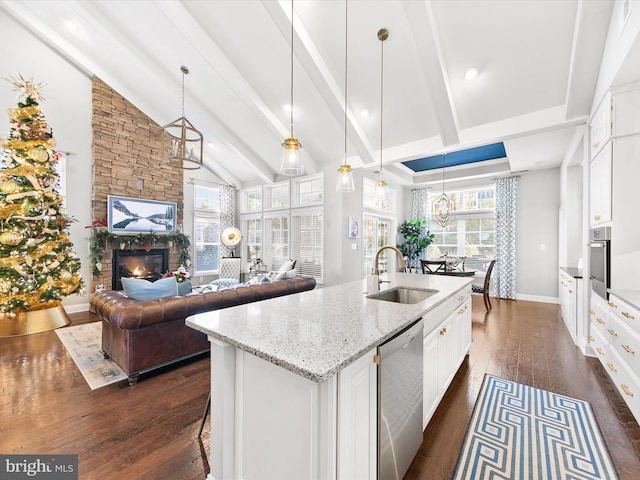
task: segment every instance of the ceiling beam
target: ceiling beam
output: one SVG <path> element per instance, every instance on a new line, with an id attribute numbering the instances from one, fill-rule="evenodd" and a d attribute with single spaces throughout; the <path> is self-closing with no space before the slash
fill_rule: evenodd
<path id="1" fill-rule="evenodd" d="M 579 0 L 577 6 L 569 69 L 565 102 L 565 118 L 569 119 L 584 116 L 589 114 L 596 86 L 599 71 L 599 67 L 606 40 L 609 22 L 602 22 L 603 16 L 610 18 L 613 7 L 613 2 L 594 2 Z"/>
<path id="2" fill-rule="evenodd" d="M 457 118 L 453 98 L 448 80 L 448 76 L 431 5 L 429 1 L 403 0 L 402 3 L 415 45 L 420 45 L 416 49 L 422 67 L 422 71 L 429 91 L 434 114 L 438 121 L 442 143 L 445 147 L 455 145 L 460 142 Z M 426 24 L 430 28 L 425 28 Z"/>
<path id="3" fill-rule="evenodd" d="M 323 99 L 339 125 L 343 125 L 344 119 L 344 91 L 333 76 L 321 55 L 301 21 L 296 15 L 294 27 L 296 37 L 294 47 L 296 57 L 301 64 Z M 347 117 L 349 125 L 348 132 L 349 138 L 364 164 L 374 160 L 374 150 L 363 130 L 354 113 L 348 108 Z M 274 2 L 266 1 L 263 5 L 286 40 L 290 43 L 291 18 L 290 3 L 286 2 Z"/>

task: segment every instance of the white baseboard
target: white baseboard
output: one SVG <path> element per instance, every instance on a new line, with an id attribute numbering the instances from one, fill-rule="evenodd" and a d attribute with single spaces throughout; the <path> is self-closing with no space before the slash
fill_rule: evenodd
<path id="1" fill-rule="evenodd" d="M 560 301 L 558 297 L 552 297 L 532 295 L 522 294 L 516 294 L 516 300 L 524 300 L 538 302 L 547 303 L 560 304 Z"/>
<path id="2" fill-rule="evenodd" d="M 67 313 L 75 313 L 84 312 L 89 310 L 89 303 L 85 303 L 81 304 L 67 305 L 62 305 Z"/>

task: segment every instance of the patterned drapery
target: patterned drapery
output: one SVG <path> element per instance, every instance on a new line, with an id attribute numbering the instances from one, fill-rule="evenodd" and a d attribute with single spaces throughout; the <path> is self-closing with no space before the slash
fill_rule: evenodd
<path id="1" fill-rule="evenodd" d="M 227 228 L 232 227 L 237 227 L 235 214 L 236 210 L 236 206 L 237 192 L 235 188 L 231 186 L 219 186 L 220 198 L 220 234 Z M 219 260 L 224 257 L 231 256 L 232 254 L 232 249 L 220 243 L 219 254 Z"/>
<path id="2" fill-rule="evenodd" d="M 416 189 L 412 191 L 413 196 L 412 199 L 412 219 L 420 220 L 421 219 L 429 219 L 429 214 L 428 195 L 429 189 Z"/>
<path id="3" fill-rule="evenodd" d="M 495 226 L 495 251 L 496 263 L 494 267 L 494 288 L 496 296 L 500 298 L 511 299 L 516 299 L 516 218 L 517 196 L 517 177 L 496 179 Z"/>

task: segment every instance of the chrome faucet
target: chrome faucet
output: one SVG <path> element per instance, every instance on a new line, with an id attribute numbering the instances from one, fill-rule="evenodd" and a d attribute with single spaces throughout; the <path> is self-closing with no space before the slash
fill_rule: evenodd
<path id="1" fill-rule="evenodd" d="M 382 251 L 386 249 L 391 249 L 395 251 L 398 257 L 399 261 L 399 268 L 406 270 L 406 263 L 401 252 L 400 253 L 399 249 L 391 245 L 387 245 L 380 247 L 375 256 L 374 265 L 374 275 L 379 275 L 379 256 Z"/>

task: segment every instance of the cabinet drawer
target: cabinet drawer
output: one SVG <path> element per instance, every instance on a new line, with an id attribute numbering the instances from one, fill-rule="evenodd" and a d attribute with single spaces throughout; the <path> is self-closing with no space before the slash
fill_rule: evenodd
<path id="1" fill-rule="evenodd" d="M 611 295 L 608 303 L 609 313 L 619 320 L 622 324 L 626 325 L 632 329 L 637 333 L 640 334 L 640 312 L 626 302 L 613 295 Z"/>
<path id="2" fill-rule="evenodd" d="M 604 366 L 606 370 L 630 409 L 636 419 L 640 419 L 640 381 L 635 374 L 630 371 L 623 360 L 619 357 L 618 352 L 614 350 Z"/>
<path id="3" fill-rule="evenodd" d="M 438 324 L 449 316 L 453 312 L 460 308 L 466 300 L 470 298 L 471 292 L 471 287 L 466 287 L 457 292 L 442 303 L 426 314 L 424 318 L 425 322 L 424 336 L 426 337 Z"/>
<path id="4" fill-rule="evenodd" d="M 597 310 L 592 308 L 589 310 L 591 331 L 597 330 L 600 335 L 606 338 L 607 336 L 607 324 L 608 318 L 605 312 L 600 312 Z"/>
<path id="5" fill-rule="evenodd" d="M 635 332 L 615 318 L 611 318 L 609 324 L 609 330 L 615 333 L 610 342 L 612 346 L 618 353 L 621 359 L 625 361 L 629 366 L 630 370 L 640 376 L 640 335 Z"/>
<path id="6" fill-rule="evenodd" d="M 593 330 L 588 337 L 589 344 L 592 348 L 596 356 L 601 362 L 605 366 L 609 356 L 609 343 L 599 332 L 599 330 Z"/>

